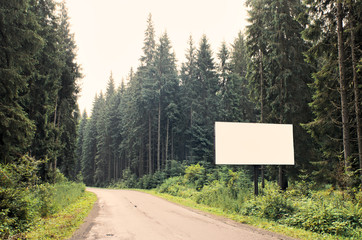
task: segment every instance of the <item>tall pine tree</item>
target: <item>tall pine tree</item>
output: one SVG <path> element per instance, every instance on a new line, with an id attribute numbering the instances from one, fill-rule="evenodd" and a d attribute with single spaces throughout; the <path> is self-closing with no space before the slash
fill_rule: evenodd
<path id="1" fill-rule="evenodd" d="M 34 66 L 36 62 L 36 56 L 45 41 L 38 35 L 39 27 L 35 14 L 30 9 L 29 1 L 25 0 L 15 1 L 0 0 L 0 79 L 0 163 L 9 163 L 13 162 L 26 152 L 32 141 L 34 134 L 34 122 L 29 119 L 28 115 L 24 110 L 24 97 L 28 92 L 28 81 L 34 70 Z"/>

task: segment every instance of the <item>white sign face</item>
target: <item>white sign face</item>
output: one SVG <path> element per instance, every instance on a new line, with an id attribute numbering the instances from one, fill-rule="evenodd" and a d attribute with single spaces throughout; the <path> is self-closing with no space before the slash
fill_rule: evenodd
<path id="1" fill-rule="evenodd" d="M 215 123 L 215 150 L 216 164 L 243 165 L 294 165 L 293 127 L 291 124 L 272 124 L 250 123 L 217 122 Z"/>

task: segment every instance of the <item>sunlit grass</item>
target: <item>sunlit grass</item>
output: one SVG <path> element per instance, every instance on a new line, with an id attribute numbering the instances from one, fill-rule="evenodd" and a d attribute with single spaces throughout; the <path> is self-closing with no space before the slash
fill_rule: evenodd
<path id="1" fill-rule="evenodd" d="M 67 206 L 61 211 L 50 216 L 45 218 L 41 218 L 35 225 L 32 230 L 25 236 L 29 239 L 45 240 L 46 239 L 66 239 L 70 238 L 83 222 L 85 218 L 89 213 L 93 206 L 97 198 L 95 194 L 90 192 L 86 192 L 73 203 Z"/>

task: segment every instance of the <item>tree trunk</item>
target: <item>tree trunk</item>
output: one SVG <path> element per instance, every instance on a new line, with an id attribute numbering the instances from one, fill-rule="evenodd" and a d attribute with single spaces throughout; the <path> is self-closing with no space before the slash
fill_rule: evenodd
<path id="1" fill-rule="evenodd" d="M 193 120 L 193 110 L 192 105 L 191 103 L 190 112 L 190 132 L 189 147 L 189 152 L 188 154 L 190 159 L 194 158 L 193 157 L 192 154 L 193 156 L 192 144 L 193 130 L 192 132 Z"/>
<path id="2" fill-rule="evenodd" d="M 168 145 L 169 141 L 169 119 L 167 118 L 166 134 L 165 152 L 165 167 L 167 171 L 168 168 L 168 147 L 169 143 Z"/>
<path id="3" fill-rule="evenodd" d="M 362 186 L 362 135 L 361 126 L 360 115 L 361 117 L 360 108 L 360 92 L 358 82 L 356 68 L 358 67 L 356 66 L 357 60 L 355 54 L 356 49 L 355 46 L 355 20 L 353 14 L 353 7 L 351 1 L 350 4 L 350 10 L 349 17 L 350 17 L 349 21 L 351 25 L 350 33 L 351 35 L 351 49 L 352 61 L 353 79 L 354 97 L 354 101 L 356 117 L 356 122 L 357 140 L 358 146 L 359 166 L 360 174 L 361 188 Z"/>
<path id="4" fill-rule="evenodd" d="M 260 63 L 259 67 L 260 81 L 260 97 L 261 111 L 260 122 L 263 123 L 264 123 L 264 87 L 263 70 L 263 53 L 260 49 Z M 264 166 L 261 166 L 261 176 L 262 188 L 266 187 L 265 186 L 264 175 Z"/>
<path id="5" fill-rule="evenodd" d="M 345 58 L 344 53 L 343 30 L 342 21 L 343 23 L 343 8 L 341 0 L 339 0 L 337 4 L 337 25 L 338 47 L 338 52 L 339 74 L 340 91 L 341 101 L 342 127 L 343 129 L 343 144 L 344 154 L 345 172 L 347 175 L 347 180 L 349 175 L 350 167 L 350 158 L 351 154 L 350 147 L 350 131 L 348 111 L 347 89 L 347 83 L 345 77 L 345 68 L 344 64 Z"/>
<path id="6" fill-rule="evenodd" d="M 263 70 L 263 54 L 261 50 L 260 51 L 260 63 L 259 67 L 260 81 L 260 96 L 261 112 L 261 116 L 260 122 L 263 123 L 264 123 L 264 87 Z"/>
<path id="7" fill-rule="evenodd" d="M 172 160 L 176 159 L 174 157 L 174 136 L 173 131 L 174 133 L 173 128 L 172 126 L 171 131 L 171 160 Z"/>
<path id="8" fill-rule="evenodd" d="M 161 123 L 161 103 L 159 99 L 158 114 L 158 131 L 157 148 L 157 170 L 159 171 L 161 170 L 160 155 L 160 145 L 161 135 L 160 133 L 161 129 L 160 131 Z"/>
<path id="9" fill-rule="evenodd" d="M 143 157 L 144 159 L 143 152 L 143 143 L 142 138 L 141 136 L 140 141 L 139 157 L 139 177 L 142 177 L 144 173 L 143 170 L 144 172 Z"/>
<path id="10" fill-rule="evenodd" d="M 148 148 L 148 173 L 151 174 L 152 174 L 152 157 L 151 140 L 152 140 L 151 133 L 151 116 L 149 112 L 149 131 Z"/>

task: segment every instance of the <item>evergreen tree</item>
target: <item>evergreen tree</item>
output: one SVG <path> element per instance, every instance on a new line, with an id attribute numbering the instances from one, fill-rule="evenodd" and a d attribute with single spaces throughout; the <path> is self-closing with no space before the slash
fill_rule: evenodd
<path id="1" fill-rule="evenodd" d="M 114 84 L 112 75 L 108 84 L 106 95 L 107 112 L 106 115 L 106 126 L 107 136 L 109 144 L 109 156 L 110 160 L 109 165 L 109 176 L 108 181 L 114 180 L 118 178 L 119 174 L 119 148 L 121 133 L 120 125 L 119 124 L 121 119 L 118 113 L 119 106 L 121 99 L 121 90 L 116 90 Z"/>
<path id="2" fill-rule="evenodd" d="M 64 64 L 61 59 L 60 40 L 60 36 L 58 35 L 59 23 L 58 17 L 55 15 L 56 7 L 56 3 L 52 0 L 41 0 L 39 1 L 31 1 L 32 6 L 32 10 L 35 14 L 40 27 L 38 34 L 44 39 L 45 43 L 42 49 L 38 53 L 36 57 L 37 61 L 36 68 L 28 82 L 29 90 L 26 103 L 25 103 L 30 119 L 34 121 L 36 126 L 36 133 L 30 149 L 31 155 L 38 159 L 42 159 L 47 162 L 41 168 L 41 175 L 43 180 L 51 180 L 57 166 L 57 159 L 60 153 L 62 147 L 59 139 L 60 131 L 56 124 L 56 110 L 58 92 L 61 86 L 61 70 Z"/>
<path id="3" fill-rule="evenodd" d="M 239 32 L 232 45 L 232 49 L 230 55 L 230 70 L 234 73 L 238 74 L 240 76 L 245 77 L 247 73 L 247 68 L 249 60 L 250 62 L 247 52 L 246 41 L 245 43 L 244 35 L 240 32 Z"/>
<path id="4" fill-rule="evenodd" d="M 154 172 L 154 155 L 152 150 L 153 146 L 154 139 L 155 120 L 156 113 L 157 95 L 157 85 L 155 75 L 156 70 L 154 64 L 154 60 L 156 48 L 155 37 L 155 33 L 152 20 L 152 15 L 150 14 L 147 22 L 148 24 L 145 34 L 144 44 L 143 51 L 143 55 L 141 58 L 141 65 L 137 72 L 136 77 L 140 82 L 142 101 L 137 103 L 143 105 L 138 107 L 142 109 L 142 117 L 145 122 L 148 129 L 148 144 L 147 142 L 148 152 L 147 154 L 148 158 L 148 173 L 150 174 Z"/>
<path id="5" fill-rule="evenodd" d="M 77 135 L 76 154 L 75 175 L 81 172 L 81 160 L 83 156 L 83 150 L 85 135 L 85 129 L 87 124 L 88 118 L 86 110 L 84 110 L 79 125 Z"/>
<path id="6" fill-rule="evenodd" d="M 249 99 L 249 91 L 245 76 L 245 72 L 247 67 L 246 62 L 246 48 L 243 42 L 243 36 L 239 34 L 238 38 L 235 41 L 235 43 L 231 52 L 228 50 L 225 43 L 222 44 L 218 57 L 220 62 L 219 64 L 221 80 L 221 93 L 220 91 L 221 98 L 220 103 L 221 115 L 221 119 L 225 121 L 248 122 L 254 122 L 255 120 L 254 106 Z"/>
<path id="7" fill-rule="evenodd" d="M 306 126 L 318 144 L 322 153 L 321 160 L 316 163 L 320 171 L 316 173 L 322 179 L 331 182 L 335 182 L 342 186 L 350 185 L 354 181 L 351 177 L 354 170 L 360 168 L 352 158 L 361 151 L 358 146 L 359 132 L 358 128 L 360 104 L 360 100 L 358 96 L 358 84 L 349 84 L 357 82 L 352 79 L 358 79 L 356 68 L 353 63 L 356 59 L 361 58 L 361 54 L 352 56 L 354 51 L 351 49 L 361 49 L 360 41 L 352 41 L 354 36 L 360 36 L 358 28 L 353 27 L 348 31 L 354 34 L 347 34 L 345 27 L 353 26 L 350 21 L 355 22 L 351 19 L 358 19 L 359 15 L 354 13 L 351 9 L 360 9 L 361 5 L 358 2 L 352 1 L 348 4 L 344 2 L 334 1 L 319 1 L 315 2 L 309 2 L 308 14 L 310 23 L 304 33 L 304 37 L 310 41 L 312 45 L 308 51 L 307 58 L 309 62 L 314 63 L 317 67 L 313 76 L 315 81 L 311 86 L 314 91 L 313 101 L 311 105 L 316 118 Z M 347 17 L 347 11 L 351 17 Z M 351 140 L 357 138 L 357 142 Z M 353 43 L 358 43 L 355 47 Z M 349 106 L 354 105 L 354 109 Z M 351 121 L 352 117 L 356 121 Z"/>
<path id="8" fill-rule="evenodd" d="M 127 88 L 122 95 L 121 102 L 119 106 L 119 118 L 121 119 L 119 128 L 121 129 L 121 136 L 122 140 L 119 147 L 121 162 L 121 170 L 130 169 L 132 165 L 137 165 L 139 176 L 143 175 L 145 169 L 149 167 L 149 156 L 144 152 L 147 152 L 146 147 L 146 143 L 149 139 L 148 128 L 148 116 L 144 105 L 142 93 L 142 80 L 139 75 L 136 75 L 131 68 L 129 76 Z"/>
<path id="9" fill-rule="evenodd" d="M 184 119 L 179 126 L 178 130 L 183 136 L 180 138 L 183 139 L 184 144 L 181 144 L 181 146 L 185 146 L 183 157 L 182 159 L 193 159 L 192 144 L 192 132 L 193 118 L 192 118 L 196 102 L 197 97 L 198 95 L 196 91 L 197 87 L 196 66 L 196 49 L 195 49 L 192 37 L 190 36 L 188 41 L 189 47 L 186 52 L 185 56 L 186 58 L 186 62 L 182 63 L 180 76 L 181 82 L 180 90 L 181 94 L 180 107 L 181 107 L 182 119 Z"/>
<path id="10" fill-rule="evenodd" d="M 27 114 L 24 110 L 24 97 L 28 92 L 28 84 L 29 78 L 34 70 L 35 56 L 42 46 L 43 40 L 38 33 L 40 27 L 37 23 L 35 15 L 30 9 L 29 1 L 25 0 L 13 1 L 1 0 L 0 3 L 0 67 L 0 131 L 0 163 L 9 163 L 14 161 L 25 153 L 32 141 L 34 134 L 34 122 L 30 120 Z"/>
<path id="11" fill-rule="evenodd" d="M 95 175 L 96 167 L 95 160 L 97 152 L 97 138 L 98 134 L 97 129 L 97 120 L 100 114 L 100 108 L 99 99 L 96 95 L 93 104 L 92 113 L 91 117 L 87 122 L 85 126 L 84 138 L 83 143 L 82 152 L 81 167 L 81 171 L 83 175 L 84 183 L 89 186 L 94 185 L 95 181 Z"/>
<path id="12" fill-rule="evenodd" d="M 194 90 L 198 93 L 195 106 L 192 117 L 193 121 L 192 130 L 192 150 L 199 161 L 213 161 L 214 123 L 217 119 L 218 115 L 218 98 L 217 93 L 219 89 L 219 84 L 212 55 L 212 53 L 205 34 L 201 39 L 199 48 L 196 57 L 196 76 L 197 82 Z"/>
<path id="13" fill-rule="evenodd" d="M 56 107 L 54 115 L 55 117 L 54 122 L 56 122 L 57 127 L 60 132 L 59 140 L 63 146 L 59 153 L 58 164 L 61 171 L 68 177 L 75 177 L 74 166 L 76 159 L 75 151 L 76 147 L 76 127 L 78 122 L 77 109 L 77 95 L 79 91 L 77 81 L 81 76 L 79 69 L 79 65 L 75 62 L 76 55 L 75 51 L 76 47 L 73 35 L 70 34 L 69 25 L 69 20 L 64 1 L 61 5 L 60 23 L 58 33 L 60 37 L 60 44 L 61 58 L 63 65 L 60 81 L 62 82 L 56 100 Z"/>
<path id="14" fill-rule="evenodd" d="M 298 1 L 275 1 L 263 0 L 249 3 L 252 8 L 250 12 L 252 23 L 249 28 L 250 37 L 248 41 L 249 51 L 254 60 L 250 69 L 249 77 L 254 90 L 258 91 L 256 99 L 259 99 L 262 107 L 262 121 L 285 124 L 293 124 L 294 128 L 295 144 L 295 149 L 296 167 L 287 170 L 293 176 L 297 176 L 298 172 L 291 172 L 303 168 L 310 168 L 310 159 L 311 153 L 308 146 L 310 142 L 300 125 L 301 123 L 305 123 L 311 119 L 310 111 L 307 103 L 310 101 L 310 92 L 307 86 L 311 81 L 310 76 L 311 69 L 304 61 L 303 52 L 307 49 L 305 43 L 301 37 L 303 26 L 297 19 L 303 11 L 302 4 Z M 279 169 L 279 184 L 282 189 L 286 189 L 288 180 L 284 177 L 285 171 L 281 166 Z"/>
<path id="15" fill-rule="evenodd" d="M 106 130 L 106 101 L 104 97 L 102 91 L 97 100 L 97 112 L 92 112 L 92 119 L 95 118 L 95 123 L 97 135 L 96 136 L 96 144 L 97 148 L 96 154 L 94 159 L 95 165 L 94 181 L 96 186 L 101 186 L 105 184 L 108 177 L 109 153 L 109 149 L 108 134 Z M 93 116 L 94 113 L 97 116 Z"/>
<path id="16" fill-rule="evenodd" d="M 178 114 L 178 110 L 177 103 L 179 103 L 178 92 L 178 79 L 174 53 L 171 53 L 171 45 L 166 32 L 161 37 L 156 50 L 154 63 L 156 71 L 155 76 L 158 87 L 158 111 L 157 156 L 157 170 L 161 170 L 162 165 L 165 166 L 168 152 L 170 133 L 170 127 L 172 133 L 172 128 Z M 161 156 L 161 137 L 163 141 L 164 152 Z M 161 164 L 161 157 L 164 159 Z"/>

